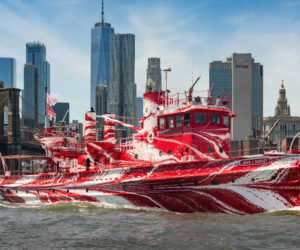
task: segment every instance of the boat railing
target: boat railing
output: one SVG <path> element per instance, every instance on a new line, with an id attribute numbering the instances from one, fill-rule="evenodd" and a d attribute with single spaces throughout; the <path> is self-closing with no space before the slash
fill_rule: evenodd
<path id="1" fill-rule="evenodd" d="M 76 131 L 64 129 L 48 128 L 40 127 L 38 130 L 38 136 L 39 138 L 52 137 L 76 137 L 77 134 Z"/>
<path id="2" fill-rule="evenodd" d="M 185 107 L 190 104 L 194 105 L 205 106 L 212 106 L 216 108 L 231 108 L 231 99 L 230 95 L 227 95 L 223 92 L 217 93 L 213 93 L 210 95 L 206 93 L 209 91 L 194 91 L 195 96 L 190 96 L 186 93 L 177 93 L 173 95 L 167 95 L 163 97 L 160 97 L 163 99 L 161 103 L 162 103 L 170 109 L 175 108 L 173 109 Z"/>
<path id="3" fill-rule="evenodd" d="M 11 176 L 15 176 L 35 174 L 39 173 L 43 173 L 56 172 L 57 170 L 55 164 L 52 163 L 48 157 L 44 156 L 24 155 L 11 155 L 7 156 L 1 156 L 0 167 L 0 175 Z"/>

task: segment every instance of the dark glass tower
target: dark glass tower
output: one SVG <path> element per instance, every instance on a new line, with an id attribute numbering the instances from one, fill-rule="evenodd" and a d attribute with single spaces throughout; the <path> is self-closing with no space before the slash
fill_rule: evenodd
<path id="1" fill-rule="evenodd" d="M 10 87 L 15 88 L 16 86 L 16 60 L 13 58 L 0 58 L 0 80 L 3 81 L 4 85 L 4 88 L 8 88 Z"/>
<path id="2" fill-rule="evenodd" d="M 26 63 L 30 63 L 33 65 L 37 67 L 38 73 L 38 111 L 39 115 L 38 118 L 38 123 L 40 124 L 44 124 L 44 119 L 42 114 L 45 114 L 46 98 L 46 89 L 49 94 L 50 92 L 50 65 L 46 60 L 46 49 L 45 45 L 39 42 L 35 42 L 31 43 L 27 43 L 26 46 Z M 26 91 L 24 85 L 24 92 Z M 26 85 L 29 86 L 29 83 Z M 31 83 L 34 84 L 34 82 Z"/>
<path id="3" fill-rule="evenodd" d="M 110 113 L 118 115 L 116 116 L 121 116 L 123 121 L 136 126 L 137 120 L 136 91 L 136 86 L 134 78 L 135 66 L 135 38 L 134 34 L 115 34 L 111 35 L 110 46 L 111 69 L 110 98 Z M 132 134 L 132 129 L 127 129 L 115 135 L 118 137 L 124 137 Z M 124 129 L 124 127 L 121 128 L 118 126 L 115 128 Z"/>
<path id="4" fill-rule="evenodd" d="M 109 52 L 110 46 L 110 35 L 114 34 L 114 30 L 109 23 L 104 22 L 104 15 L 103 0 L 102 2 L 101 22 L 96 23 L 94 27 L 91 31 L 91 74 L 90 97 L 90 103 L 91 107 L 96 108 L 95 103 L 95 98 L 96 86 L 100 84 L 106 85 L 109 92 L 110 80 L 110 56 Z M 110 101 L 107 99 L 107 108 Z"/>

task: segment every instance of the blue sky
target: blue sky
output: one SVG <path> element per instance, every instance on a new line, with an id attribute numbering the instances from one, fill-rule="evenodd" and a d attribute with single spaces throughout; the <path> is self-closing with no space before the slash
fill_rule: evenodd
<path id="1" fill-rule="evenodd" d="M 287 0 L 283 1 L 269 0 L 243 0 L 200 0 L 105 0 L 105 20 L 113 25 L 116 33 L 132 33 L 136 35 L 136 67 L 135 79 L 137 86 L 137 92 L 140 97 L 145 89 L 147 58 L 153 56 L 161 57 L 162 66 L 170 66 L 172 70 L 168 77 L 168 86 L 173 92 L 182 91 L 189 88 L 192 80 L 201 74 L 202 77 L 196 88 L 200 90 L 208 89 L 209 73 L 209 63 L 214 60 L 224 60 L 234 52 L 241 53 L 251 53 L 256 62 L 260 62 L 264 67 L 264 116 L 273 115 L 275 106 L 278 96 L 278 90 L 283 79 L 287 88 L 287 97 L 291 107 L 292 115 L 300 115 L 300 104 L 298 94 L 300 90 L 300 0 Z M 101 0 L 0 0 L 0 14 L 1 18 L 0 27 L 0 57 L 14 57 L 17 61 L 17 87 L 23 88 L 23 69 L 25 61 L 25 42 L 39 41 L 45 44 L 47 51 L 47 59 L 51 65 L 51 94 L 62 102 L 69 102 L 71 106 L 71 119 L 84 120 L 84 112 L 89 109 L 90 64 L 90 34 L 95 22 L 100 20 Z"/>

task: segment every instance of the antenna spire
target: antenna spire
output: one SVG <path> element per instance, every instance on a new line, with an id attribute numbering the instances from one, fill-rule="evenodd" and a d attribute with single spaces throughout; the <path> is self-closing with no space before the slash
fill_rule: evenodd
<path id="1" fill-rule="evenodd" d="M 102 10 L 101 14 L 102 20 L 102 24 L 104 24 L 104 1 L 102 0 Z"/>

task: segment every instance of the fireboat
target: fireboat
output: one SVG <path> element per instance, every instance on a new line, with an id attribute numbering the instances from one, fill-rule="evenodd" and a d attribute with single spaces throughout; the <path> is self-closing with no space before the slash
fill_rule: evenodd
<path id="1" fill-rule="evenodd" d="M 221 95 L 217 98 L 212 98 L 211 91 L 194 97 L 193 92 L 194 83 L 187 93 L 171 95 L 167 91 L 148 92 L 143 95 L 143 116 L 138 127 L 119 121 L 115 115 L 109 114 L 98 116 L 104 119 L 104 141 L 96 141 L 96 112 L 90 111 L 85 114 L 85 142 L 80 144 L 74 134 L 63 127 L 52 125 L 39 131 L 36 137 L 45 150 L 46 156 L 1 156 L 0 193 L 4 200 L 15 203 L 26 203 L 31 204 L 65 202 L 86 202 L 156 208 L 180 213 L 203 212 L 217 212 L 239 214 L 252 214 L 281 209 L 290 209 L 300 205 L 300 155 L 296 153 L 279 153 L 275 152 L 245 157 L 230 157 L 230 141 L 231 121 L 236 115 L 230 110 L 230 96 Z M 115 132 L 116 123 L 136 131 L 132 136 L 122 139 L 116 139 Z M 20 164 L 6 164 L 7 159 L 13 159 Z"/>

